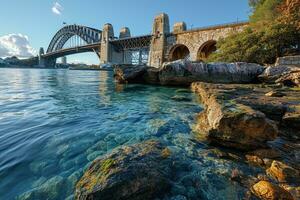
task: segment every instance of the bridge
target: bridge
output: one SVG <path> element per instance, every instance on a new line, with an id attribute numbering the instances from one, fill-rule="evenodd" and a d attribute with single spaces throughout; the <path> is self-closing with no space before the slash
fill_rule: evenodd
<path id="1" fill-rule="evenodd" d="M 161 66 L 163 62 L 181 59 L 188 57 L 191 61 L 204 61 L 212 52 L 216 51 L 216 44 L 219 39 L 228 36 L 230 33 L 242 31 L 248 24 L 247 22 L 238 22 L 205 27 L 187 30 L 185 22 L 174 23 L 173 31 L 170 30 L 169 18 L 167 14 L 161 14 L 155 17 L 151 34 L 132 37 L 129 28 L 125 27 L 120 30 L 119 37 L 115 37 L 112 24 L 105 24 L 102 30 L 84 26 L 76 25 L 68 25 L 59 30 L 52 39 L 45 53 L 42 47 L 39 52 L 39 66 L 53 67 L 56 63 L 56 59 L 62 57 L 69 55 L 86 52 L 93 52 L 99 57 L 100 63 L 125 64 L 147 64 L 150 66 L 157 67 Z"/>

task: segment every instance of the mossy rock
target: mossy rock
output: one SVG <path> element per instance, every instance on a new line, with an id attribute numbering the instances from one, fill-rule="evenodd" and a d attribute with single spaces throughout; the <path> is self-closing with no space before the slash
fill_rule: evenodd
<path id="1" fill-rule="evenodd" d="M 75 199 L 100 199 L 104 200 L 125 199 L 139 200 L 146 199 L 154 199 L 162 196 L 169 191 L 171 184 L 170 180 L 172 172 L 171 165 L 173 158 L 171 151 L 165 146 L 159 142 L 154 140 L 150 140 L 142 143 L 130 146 L 126 146 L 115 150 L 110 154 L 102 158 L 96 159 L 87 170 L 77 184 L 76 189 Z"/>

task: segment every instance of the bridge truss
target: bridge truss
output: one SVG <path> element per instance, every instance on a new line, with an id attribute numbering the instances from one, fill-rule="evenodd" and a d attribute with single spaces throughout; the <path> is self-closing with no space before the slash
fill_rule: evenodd
<path id="1" fill-rule="evenodd" d="M 83 44 L 90 44 L 99 43 L 101 40 L 101 35 L 102 31 L 92 28 L 84 26 L 76 25 L 68 25 L 59 30 L 55 35 L 51 41 L 47 50 L 47 53 L 49 53 L 57 51 L 63 49 L 66 44 L 70 39 L 71 41 L 71 45 L 74 45 L 67 48 L 79 46 Z M 75 42 L 75 40 L 79 41 L 78 43 L 74 42 L 72 42 L 72 38 Z"/>
<path id="2" fill-rule="evenodd" d="M 113 46 L 115 51 L 119 52 L 123 52 L 124 57 L 123 60 L 124 63 L 139 64 L 147 64 L 149 55 L 149 52 L 152 35 L 144 35 L 146 36 L 142 36 L 126 38 L 118 39 L 111 41 L 111 43 Z"/>

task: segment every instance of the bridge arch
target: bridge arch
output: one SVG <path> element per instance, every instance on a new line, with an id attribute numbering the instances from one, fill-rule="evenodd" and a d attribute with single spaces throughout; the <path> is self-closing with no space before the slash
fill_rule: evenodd
<path id="1" fill-rule="evenodd" d="M 189 48 L 186 45 L 182 44 L 178 44 L 174 45 L 170 50 L 169 53 L 169 61 L 173 61 L 181 59 L 184 59 L 190 56 L 190 52 Z"/>
<path id="2" fill-rule="evenodd" d="M 198 48 L 197 57 L 197 61 L 203 61 L 208 58 L 208 56 L 212 53 L 217 50 L 216 45 L 217 44 L 216 40 L 209 40 L 205 42 L 200 46 L 199 50 Z"/>
<path id="3" fill-rule="evenodd" d="M 92 28 L 84 26 L 76 25 L 68 25 L 59 30 L 52 39 L 48 47 L 47 52 L 48 53 L 49 53 L 62 49 L 64 45 L 70 38 L 74 36 L 78 36 L 84 41 L 88 44 L 91 44 L 96 43 L 101 41 L 101 39 L 102 31 Z"/>

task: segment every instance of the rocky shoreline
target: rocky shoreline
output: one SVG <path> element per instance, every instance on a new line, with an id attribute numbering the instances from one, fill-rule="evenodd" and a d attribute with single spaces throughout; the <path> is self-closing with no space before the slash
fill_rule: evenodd
<path id="1" fill-rule="evenodd" d="M 191 86 L 191 90 L 199 95 L 201 102 L 204 106 L 204 110 L 199 114 L 194 129 L 195 138 L 201 143 L 202 139 L 214 146 L 229 149 L 222 151 L 209 151 L 213 156 L 233 162 L 241 162 L 257 168 L 260 172 L 250 175 L 234 168 L 229 176 L 228 182 L 236 183 L 240 187 L 244 189 L 243 199 L 300 199 L 300 147 L 300 84 L 299 67 L 280 65 L 266 68 L 260 65 L 245 63 L 214 63 L 210 64 L 202 63 L 193 63 L 181 60 L 171 63 L 165 63 L 160 69 L 144 66 L 138 66 L 124 65 L 115 67 L 115 78 L 120 83 L 135 83 L 165 85 Z M 180 157 L 160 141 L 150 140 L 130 146 L 125 146 L 117 149 L 110 154 L 95 160 L 87 170 L 76 186 L 76 199 L 137 199 L 191 199 L 186 196 L 177 193 L 177 188 L 174 197 L 167 198 L 175 188 L 174 179 L 178 174 L 174 170 L 183 162 L 184 158 Z M 201 187 L 201 183 L 195 183 L 194 187 Z"/>

